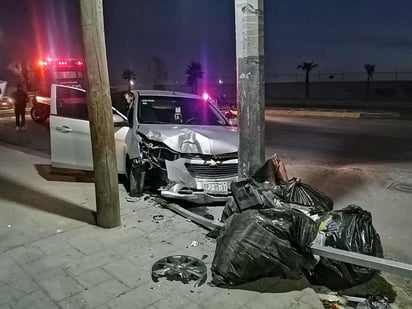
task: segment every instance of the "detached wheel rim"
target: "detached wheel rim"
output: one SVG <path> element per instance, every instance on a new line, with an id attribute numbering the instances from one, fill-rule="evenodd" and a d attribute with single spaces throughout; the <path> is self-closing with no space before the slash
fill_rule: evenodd
<path id="1" fill-rule="evenodd" d="M 197 287 L 201 285 L 206 282 L 207 276 L 207 270 L 206 266 L 203 261 L 194 257 L 183 255 L 173 255 L 161 259 L 156 262 L 152 267 L 152 280 L 157 283 L 161 277 L 171 281 L 180 281 L 186 284 L 191 281 L 195 281 L 194 287 Z"/>

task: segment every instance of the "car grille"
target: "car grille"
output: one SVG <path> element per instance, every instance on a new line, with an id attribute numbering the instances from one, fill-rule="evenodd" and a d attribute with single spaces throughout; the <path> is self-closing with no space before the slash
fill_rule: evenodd
<path id="1" fill-rule="evenodd" d="M 207 164 L 196 164 L 186 163 L 185 165 L 187 169 L 192 177 L 211 179 L 215 179 L 227 177 L 233 177 L 238 175 L 238 164 L 220 164 L 215 166 L 211 166 Z"/>

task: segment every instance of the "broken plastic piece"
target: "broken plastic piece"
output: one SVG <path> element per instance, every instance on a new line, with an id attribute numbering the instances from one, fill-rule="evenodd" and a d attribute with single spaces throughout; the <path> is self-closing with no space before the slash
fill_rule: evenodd
<path id="1" fill-rule="evenodd" d="M 387 297 L 378 295 L 376 296 L 370 296 L 363 302 L 359 303 L 356 307 L 356 309 L 391 309 L 391 306 Z"/>
<path id="2" fill-rule="evenodd" d="M 191 247 L 197 247 L 199 244 L 199 242 L 195 240 L 193 241 L 192 242 L 190 246 Z"/>
<path id="3" fill-rule="evenodd" d="M 164 216 L 162 215 L 154 215 L 153 218 L 155 221 L 160 221 L 164 219 Z"/>

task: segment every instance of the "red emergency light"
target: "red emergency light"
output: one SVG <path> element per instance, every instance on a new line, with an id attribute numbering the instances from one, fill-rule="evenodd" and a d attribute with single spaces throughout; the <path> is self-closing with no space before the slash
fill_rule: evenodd
<path id="1" fill-rule="evenodd" d="M 38 64 L 43 67 L 48 66 L 63 67 L 82 66 L 83 66 L 83 60 L 77 59 L 49 59 L 45 60 L 39 60 Z"/>

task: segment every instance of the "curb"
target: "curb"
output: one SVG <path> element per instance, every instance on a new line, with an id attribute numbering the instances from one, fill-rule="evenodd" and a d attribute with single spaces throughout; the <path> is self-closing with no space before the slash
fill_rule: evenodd
<path id="1" fill-rule="evenodd" d="M 338 110 L 319 110 L 297 109 L 268 109 L 264 112 L 266 116 L 280 116 L 303 117 L 314 117 L 331 118 L 335 118 L 370 119 L 397 119 L 401 117 L 401 114 L 397 112 L 384 112 L 380 111 L 374 112 Z"/>
<path id="2" fill-rule="evenodd" d="M 397 112 L 362 112 L 360 116 L 360 118 L 371 119 L 397 119 L 401 118 L 401 114 Z"/>
<path id="3" fill-rule="evenodd" d="M 345 111 L 327 110 L 329 111 L 321 110 L 317 110 L 295 109 L 270 109 L 265 111 L 265 116 L 281 116 L 304 117 L 314 117 L 337 118 L 361 118 L 361 112 L 357 111 Z"/>

